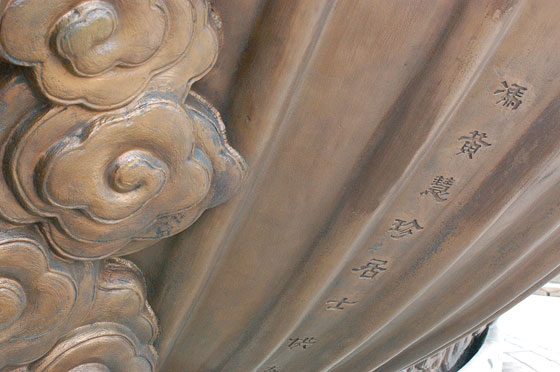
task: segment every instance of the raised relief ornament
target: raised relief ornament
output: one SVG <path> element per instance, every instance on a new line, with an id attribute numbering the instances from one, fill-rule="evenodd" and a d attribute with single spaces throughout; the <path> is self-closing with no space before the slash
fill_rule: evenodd
<path id="1" fill-rule="evenodd" d="M 177 234 L 195 222 L 205 210 L 226 201 L 238 189 L 247 167 L 239 154 L 228 145 L 220 114 L 202 97 L 190 91 L 192 83 L 204 76 L 214 65 L 220 47 L 219 23 L 206 0 L 117 0 L 95 1 L 61 0 L 10 0 L 2 2 L 0 25 L 0 54 L 4 60 L 0 85 L 2 171 L 0 175 L 0 216 L 2 220 L 0 235 L 0 371 L 53 371 L 66 370 L 155 371 L 158 356 L 153 346 L 158 334 L 157 321 L 147 302 L 142 274 L 132 263 L 115 257 L 146 247 L 145 243 Z"/>

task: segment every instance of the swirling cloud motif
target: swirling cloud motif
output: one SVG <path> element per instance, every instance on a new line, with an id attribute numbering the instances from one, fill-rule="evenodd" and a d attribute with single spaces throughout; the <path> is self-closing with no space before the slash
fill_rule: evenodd
<path id="1" fill-rule="evenodd" d="M 85 323 L 95 323 L 106 322 L 119 323 L 133 331 L 139 342 L 146 345 L 153 345 L 158 335 L 158 321 L 147 301 L 147 292 L 144 278 L 140 269 L 131 262 L 120 258 L 110 258 L 101 263 L 96 287 L 95 298 L 90 310 L 90 314 Z"/>
<path id="2" fill-rule="evenodd" d="M 138 341 L 133 332 L 123 325 L 112 323 L 97 323 L 78 328 L 63 338 L 47 355 L 37 362 L 28 366 L 28 372 L 57 372 L 61 371 L 76 372 L 131 372 L 155 372 L 155 353 L 153 347 L 144 345 Z"/>
<path id="3" fill-rule="evenodd" d="M 25 130 L 20 130 L 6 156 L 10 159 L 11 188 L 29 212 L 42 218 L 44 231 L 60 254 L 76 259 L 97 259 L 117 254 L 125 244 L 134 239 L 158 239 L 180 232 L 192 224 L 204 210 L 226 200 L 237 189 L 245 171 L 245 165 L 241 157 L 227 144 L 224 128 L 217 113 L 198 96 L 192 95 L 187 105 L 178 103 L 175 98 L 157 93 L 147 93 L 131 105 L 108 113 L 99 114 L 77 106 L 53 108 Z"/>
<path id="4" fill-rule="evenodd" d="M 53 101 L 63 104 L 80 103 L 95 109 L 105 109 L 123 106 L 139 95 L 154 76 L 168 70 L 179 63 L 197 65 L 204 61 L 206 71 L 217 55 L 218 37 L 212 22 L 208 22 L 208 5 L 206 0 L 28 0 L 7 0 L 7 4 L 0 14 L 0 54 L 10 62 L 33 67 L 38 84 L 45 95 Z M 180 75 L 181 84 L 185 84 L 200 71 L 193 71 L 191 75 Z"/>
<path id="5" fill-rule="evenodd" d="M 158 333 L 156 318 L 146 300 L 146 290 L 142 274 L 138 268 L 130 262 L 119 258 L 111 258 L 100 263 L 94 299 L 90 307 L 88 316 L 84 316 L 81 323 L 63 337 L 51 351 L 39 360 L 27 366 L 27 371 L 34 372 L 66 371 L 71 372 L 129 372 L 153 372 L 157 361 L 157 354 L 153 345 Z"/>
<path id="6" fill-rule="evenodd" d="M 212 184 L 204 200 L 197 206 L 188 210 L 171 211 L 158 217 L 148 228 L 143 235 L 137 236 L 136 239 L 157 239 L 170 236 L 186 229 L 206 210 L 227 201 L 238 189 L 245 175 L 247 166 L 244 159 L 227 143 L 225 127 L 218 111 L 213 108 L 209 103 L 196 93 L 191 92 L 186 101 L 185 106 L 195 124 L 196 134 L 200 148 L 203 152 L 210 155 L 213 175 Z"/>
<path id="7" fill-rule="evenodd" d="M 67 265 L 56 263 L 45 248 L 46 243 L 28 233 L 2 231 L 0 242 L 0 369 L 7 365 L 37 358 L 50 349 L 61 335 L 66 332 L 64 327 L 72 316 L 74 309 L 81 306 L 81 300 L 76 279 Z M 77 263 L 74 267 L 86 274 L 81 282 L 87 285 L 87 270 L 82 263 Z M 93 290 L 82 294 L 91 298 Z"/>
<path id="8" fill-rule="evenodd" d="M 0 231 L 0 370 L 34 362 L 51 350 L 62 337 L 77 328 L 90 324 L 111 324 L 107 326 L 99 326 L 105 336 L 115 334 L 130 341 L 134 347 L 130 349 L 117 345 L 114 350 L 124 351 L 123 358 L 130 350 L 135 350 L 130 359 L 134 361 L 138 352 L 144 356 L 139 359 L 140 366 L 154 366 L 157 356 L 152 346 L 158 334 L 157 320 L 146 299 L 146 287 L 141 271 L 131 262 L 118 258 L 92 262 L 69 262 L 56 257 L 46 248 L 46 243 L 33 228 L 26 227 Z M 90 343 L 91 337 L 86 335 L 85 340 Z"/>

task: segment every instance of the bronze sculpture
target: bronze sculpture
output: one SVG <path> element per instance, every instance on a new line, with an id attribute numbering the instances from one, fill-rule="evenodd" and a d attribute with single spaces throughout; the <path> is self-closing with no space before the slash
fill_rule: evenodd
<path id="1" fill-rule="evenodd" d="M 215 0 L 213 9 L 207 0 L 56 0 L 5 0 L 1 3 L 0 48 L 3 59 L 0 92 L 2 174 L 0 178 L 0 371 L 195 371 L 200 372 L 399 371 L 479 329 L 558 272 L 558 179 L 557 78 L 560 7 L 551 0 L 534 2 L 517 0 L 399 0 L 390 2 L 318 0 L 301 1 Z M 220 113 L 211 102 L 225 114 L 228 132 L 248 163 L 228 144 Z"/>

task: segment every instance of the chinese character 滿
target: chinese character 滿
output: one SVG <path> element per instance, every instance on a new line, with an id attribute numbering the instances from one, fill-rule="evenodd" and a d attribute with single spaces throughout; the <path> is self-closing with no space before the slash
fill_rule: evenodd
<path id="1" fill-rule="evenodd" d="M 523 94 L 528 89 L 517 84 L 512 84 L 510 87 L 507 82 L 503 81 L 501 84 L 502 88 L 495 91 L 493 95 L 499 95 L 502 97 L 495 104 L 501 104 L 505 107 L 511 107 L 513 111 L 518 108 L 522 103 L 521 98 Z"/>

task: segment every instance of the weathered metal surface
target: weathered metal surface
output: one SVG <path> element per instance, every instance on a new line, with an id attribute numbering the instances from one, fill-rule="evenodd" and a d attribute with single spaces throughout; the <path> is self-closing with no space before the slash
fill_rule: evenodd
<path id="1" fill-rule="evenodd" d="M 448 343 L 490 321 L 558 269 L 558 157 L 559 27 L 556 21 L 560 8 L 555 1 L 361 1 L 267 2 L 241 65 L 231 108 L 225 114 L 234 143 L 249 163 L 249 177 L 239 195 L 201 220 L 167 247 L 160 275 L 155 278 L 154 306 L 160 317 L 163 332 L 159 344 L 164 371 L 283 371 L 394 371 L 404 368 Z M 341 306 L 344 310 L 329 310 L 331 301 L 357 302 Z M 417 223 L 421 228 L 404 229 L 398 220 Z"/>
<path id="2" fill-rule="evenodd" d="M 277 372 L 358 372 L 402 370 L 484 326 L 559 271 L 560 167 L 560 77 L 560 6 L 555 0 L 394 0 L 308 0 L 304 1 L 216 0 L 211 13 L 205 0 L 64 1 L 5 0 L 1 3 L 0 44 L 4 60 L 20 67 L 2 64 L 0 140 L 2 144 L 0 278 L 0 371 L 69 371 L 76 367 L 102 371 Z M 232 142 L 250 166 L 227 144 L 221 117 L 209 102 L 222 110 Z M 113 256 L 127 255 L 147 276 L 147 290 L 137 267 Z M 36 313 L 26 313 L 25 303 L 46 304 Z M 240 186 L 239 193 L 221 207 L 202 212 L 226 200 Z M 195 87 L 208 101 L 190 90 L 191 84 L 206 75 Z M 154 306 L 158 326 L 145 297 Z"/>

